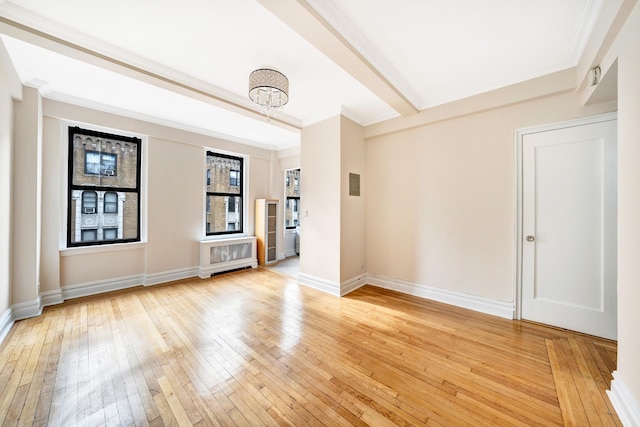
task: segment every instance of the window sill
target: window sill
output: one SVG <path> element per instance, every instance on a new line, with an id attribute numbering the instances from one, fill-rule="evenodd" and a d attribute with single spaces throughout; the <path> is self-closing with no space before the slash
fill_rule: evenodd
<path id="1" fill-rule="evenodd" d="M 105 245 L 89 246 L 84 247 L 62 248 L 59 251 L 61 256 L 70 256 L 101 253 L 112 252 L 117 252 L 121 251 L 142 249 L 146 248 L 146 242 L 136 242 L 132 243 L 125 243 Z"/>
<path id="2" fill-rule="evenodd" d="M 223 240 L 230 240 L 249 237 L 254 237 L 252 236 L 251 236 L 246 233 L 236 233 L 234 234 L 227 234 L 215 235 L 205 236 L 202 240 L 201 238 L 200 242 L 214 241 Z"/>

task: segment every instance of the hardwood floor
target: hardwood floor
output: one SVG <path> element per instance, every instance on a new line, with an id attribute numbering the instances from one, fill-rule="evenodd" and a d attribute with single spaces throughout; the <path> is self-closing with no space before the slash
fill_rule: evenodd
<path id="1" fill-rule="evenodd" d="M 616 364 L 616 343 L 530 323 L 506 320 L 368 286 L 340 299 L 297 284 L 293 279 L 261 268 L 203 280 L 195 279 L 163 286 L 136 289 L 73 301 L 45 309 L 42 316 L 17 322 L 0 349 L 0 418 L 3 425 L 101 426 L 124 425 L 211 425 L 216 426 L 305 425 L 418 425 L 439 426 L 476 425 L 540 426 L 559 425 L 621 425 L 604 393 Z"/>

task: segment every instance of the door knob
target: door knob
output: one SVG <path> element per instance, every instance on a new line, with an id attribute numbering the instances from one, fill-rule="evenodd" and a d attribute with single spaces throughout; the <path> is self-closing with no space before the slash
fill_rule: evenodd
<path id="1" fill-rule="evenodd" d="M 527 235 L 526 237 L 526 241 L 529 242 L 533 242 L 535 239 L 533 235 Z"/>

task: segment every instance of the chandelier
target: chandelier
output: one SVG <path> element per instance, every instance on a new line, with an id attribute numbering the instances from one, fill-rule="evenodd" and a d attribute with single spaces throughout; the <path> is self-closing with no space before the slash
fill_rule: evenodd
<path id="1" fill-rule="evenodd" d="M 289 101 L 288 93 L 289 83 L 287 78 L 284 74 L 272 69 L 263 68 L 255 70 L 250 74 L 249 81 L 249 96 L 252 101 L 257 104 L 260 111 L 268 117 L 282 108 Z"/>

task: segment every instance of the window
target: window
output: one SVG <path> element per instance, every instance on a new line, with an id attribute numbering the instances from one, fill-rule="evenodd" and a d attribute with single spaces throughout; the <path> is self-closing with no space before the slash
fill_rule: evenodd
<path id="1" fill-rule="evenodd" d="M 285 172 L 285 195 L 286 199 L 285 208 L 285 227 L 290 229 L 299 226 L 300 198 L 300 190 L 299 186 L 300 174 L 300 169 L 296 169 L 294 170 L 289 170 Z"/>
<path id="2" fill-rule="evenodd" d="M 82 214 L 93 214 L 97 213 L 97 193 L 94 191 L 84 191 L 82 194 Z"/>
<path id="3" fill-rule="evenodd" d="M 230 178 L 229 185 L 232 186 L 239 186 L 240 184 L 240 171 L 238 170 L 231 170 L 230 173 Z"/>
<path id="4" fill-rule="evenodd" d="M 116 240 L 117 238 L 118 229 L 116 228 L 107 228 L 103 230 L 103 239 L 106 240 Z"/>
<path id="5" fill-rule="evenodd" d="M 117 159 L 116 154 L 110 153 L 103 153 L 95 151 L 85 151 L 85 174 L 94 175 L 116 176 L 117 167 L 116 165 Z"/>
<path id="6" fill-rule="evenodd" d="M 104 213 L 117 213 L 118 211 L 118 198 L 117 193 L 113 192 L 106 192 L 104 196 Z"/>
<path id="7" fill-rule="evenodd" d="M 206 171 L 207 181 L 206 196 L 206 235 L 217 235 L 243 232 L 243 159 L 239 157 L 207 152 L 206 157 Z"/>
<path id="8" fill-rule="evenodd" d="M 67 247 L 131 242 L 140 241 L 140 192 L 141 142 L 139 138 L 122 136 L 73 127 L 69 127 L 69 143 L 68 188 Z"/>
<path id="9" fill-rule="evenodd" d="M 83 229 L 81 233 L 81 240 L 84 242 L 92 242 L 97 240 L 97 229 Z"/>

